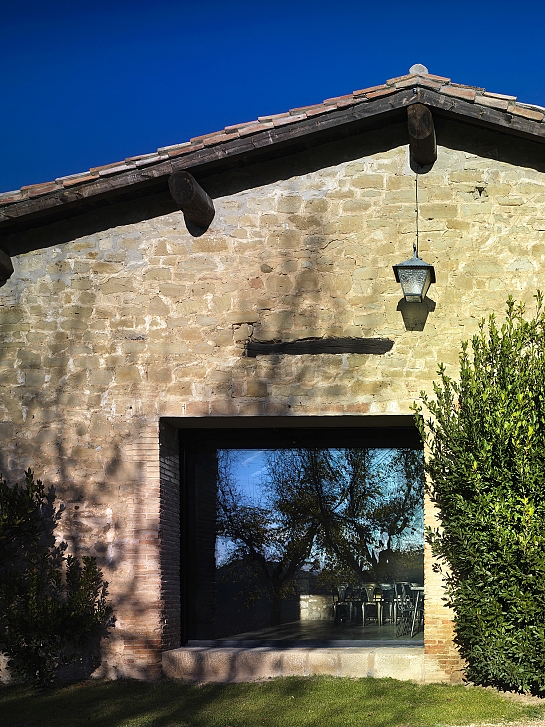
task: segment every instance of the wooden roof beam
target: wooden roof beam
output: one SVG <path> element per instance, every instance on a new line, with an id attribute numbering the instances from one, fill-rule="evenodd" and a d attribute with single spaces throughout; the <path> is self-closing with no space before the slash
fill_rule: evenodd
<path id="1" fill-rule="evenodd" d="M 213 201 L 190 173 L 186 171 L 179 171 L 171 174 L 168 183 L 171 196 L 179 206 L 183 212 L 188 230 L 191 234 L 198 234 L 206 231 L 214 218 L 215 212 Z M 198 230 L 191 230 L 192 226 Z"/>
<path id="2" fill-rule="evenodd" d="M 420 166 L 428 166 L 433 164 L 437 158 L 437 151 L 435 130 L 432 113 L 428 107 L 420 103 L 417 103 L 407 106 L 407 114 L 409 141 L 411 158 L 414 163 Z"/>
<path id="3" fill-rule="evenodd" d="M 13 274 L 14 270 L 12 262 L 10 256 L 0 249 L 0 283 L 5 282 Z"/>

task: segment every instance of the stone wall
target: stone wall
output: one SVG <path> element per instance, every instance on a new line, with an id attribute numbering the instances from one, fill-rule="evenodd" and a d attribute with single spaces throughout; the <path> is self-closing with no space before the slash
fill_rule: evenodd
<path id="1" fill-rule="evenodd" d="M 316 594 L 304 594 L 299 596 L 300 618 L 303 621 L 332 621 L 334 614 L 331 594 L 328 596 Z"/>
<path id="2" fill-rule="evenodd" d="M 475 332 L 479 319 L 493 311 L 501 315 L 508 293 L 529 303 L 542 281 L 541 270 L 545 257 L 545 158 L 542 148 L 523 140 L 444 122 L 438 125 L 438 160 L 431 171 L 419 175 L 420 255 L 435 266 L 437 280 L 425 305 L 407 309 L 391 268 L 411 255 L 415 234 L 415 175 L 410 166 L 404 126 L 394 126 L 256 166 L 202 179 L 202 184 L 215 199 L 216 217 L 207 233 L 192 238 L 167 194 L 109 207 L 9 238 L 22 252 L 14 258 L 15 274 L 0 290 L 0 470 L 13 481 L 30 465 L 45 482 L 55 484 L 67 508 L 59 529 L 74 552 L 96 554 L 107 576 L 118 619 L 104 661 L 103 674 L 149 675 L 157 672 L 161 645 L 177 643 L 176 592 L 176 566 L 161 561 L 161 548 L 173 548 L 178 525 L 167 508 L 176 508 L 174 481 L 177 464 L 172 430 L 158 445 L 161 418 L 289 416 L 295 424 L 300 414 L 339 417 L 407 414 L 422 388 L 430 392 L 439 360 L 455 374 L 460 342 Z M 385 355 L 243 356 L 244 342 L 339 336 L 391 338 L 394 347 Z M 433 678 L 449 678 L 459 665 L 450 641 L 452 627 L 428 553 L 426 563 L 426 653 Z"/>

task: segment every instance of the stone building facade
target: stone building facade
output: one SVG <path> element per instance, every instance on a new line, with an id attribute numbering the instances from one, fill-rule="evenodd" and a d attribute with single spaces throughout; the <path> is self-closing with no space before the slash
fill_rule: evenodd
<path id="1" fill-rule="evenodd" d="M 308 427 L 384 432 L 390 436 L 412 428 L 411 407 L 422 389 L 430 393 L 440 361 L 455 375 L 461 340 L 471 337 L 484 315 L 503 312 L 509 293 L 531 305 L 545 258 L 545 160 L 543 111 L 507 97 L 455 84 L 418 69 L 410 75 L 321 104 L 238 127 L 88 173 L 0 195 L 0 246 L 15 268 L 0 288 L 0 471 L 13 482 L 29 465 L 47 483 L 54 484 L 67 509 L 58 530 L 74 552 L 95 555 L 105 571 L 117 619 L 105 649 L 101 674 L 152 677 L 160 671 L 161 654 L 182 642 L 183 550 L 180 557 L 180 434 L 214 429 Z M 425 681 L 459 679 L 461 665 L 452 641 L 452 617 L 442 601 L 441 583 L 426 552 Z M 405 304 L 391 267 L 411 256 L 415 235 L 415 187 L 418 179 L 420 255 L 435 266 L 436 280 L 423 304 Z M 206 231 L 192 229 L 166 187 L 170 173 L 189 170 L 212 199 L 216 215 Z M 426 167 L 414 167 L 408 143 L 406 107 L 417 101 L 432 110 L 437 140 L 437 161 Z M 363 339 L 390 341 L 390 349 L 379 353 L 258 353 L 262 342 Z M 426 523 L 434 522 L 432 506 L 426 501 Z"/>

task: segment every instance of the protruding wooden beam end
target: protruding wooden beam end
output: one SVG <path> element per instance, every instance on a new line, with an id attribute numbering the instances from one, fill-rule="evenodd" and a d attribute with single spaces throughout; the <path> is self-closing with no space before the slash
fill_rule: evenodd
<path id="1" fill-rule="evenodd" d="M 13 274 L 14 270 L 12 262 L 10 256 L 0 249 L 0 283 L 5 282 Z"/>
<path id="2" fill-rule="evenodd" d="M 171 196 L 184 213 L 186 224 L 189 223 L 188 228 L 192 234 L 191 226 L 198 228 L 197 234 L 201 234 L 206 231 L 214 218 L 215 212 L 213 201 L 190 173 L 186 171 L 179 171 L 171 174 L 169 178 L 169 188 Z"/>
<path id="3" fill-rule="evenodd" d="M 409 142 L 412 161 L 419 166 L 428 166 L 433 164 L 437 158 L 437 151 L 435 130 L 433 118 L 432 114 L 429 108 L 423 104 L 417 103 L 407 106 L 408 128 Z"/>

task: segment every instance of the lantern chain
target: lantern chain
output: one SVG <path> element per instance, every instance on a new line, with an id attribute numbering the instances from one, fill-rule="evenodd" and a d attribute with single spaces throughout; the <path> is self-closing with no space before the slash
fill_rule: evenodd
<path id="1" fill-rule="evenodd" d="M 418 170 L 415 173 L 415 205 L 416 227 L 416 242 L 413 248 L 414 252 L 417 258 L 419 255 L 419 215 L 418 192 Z"/>

